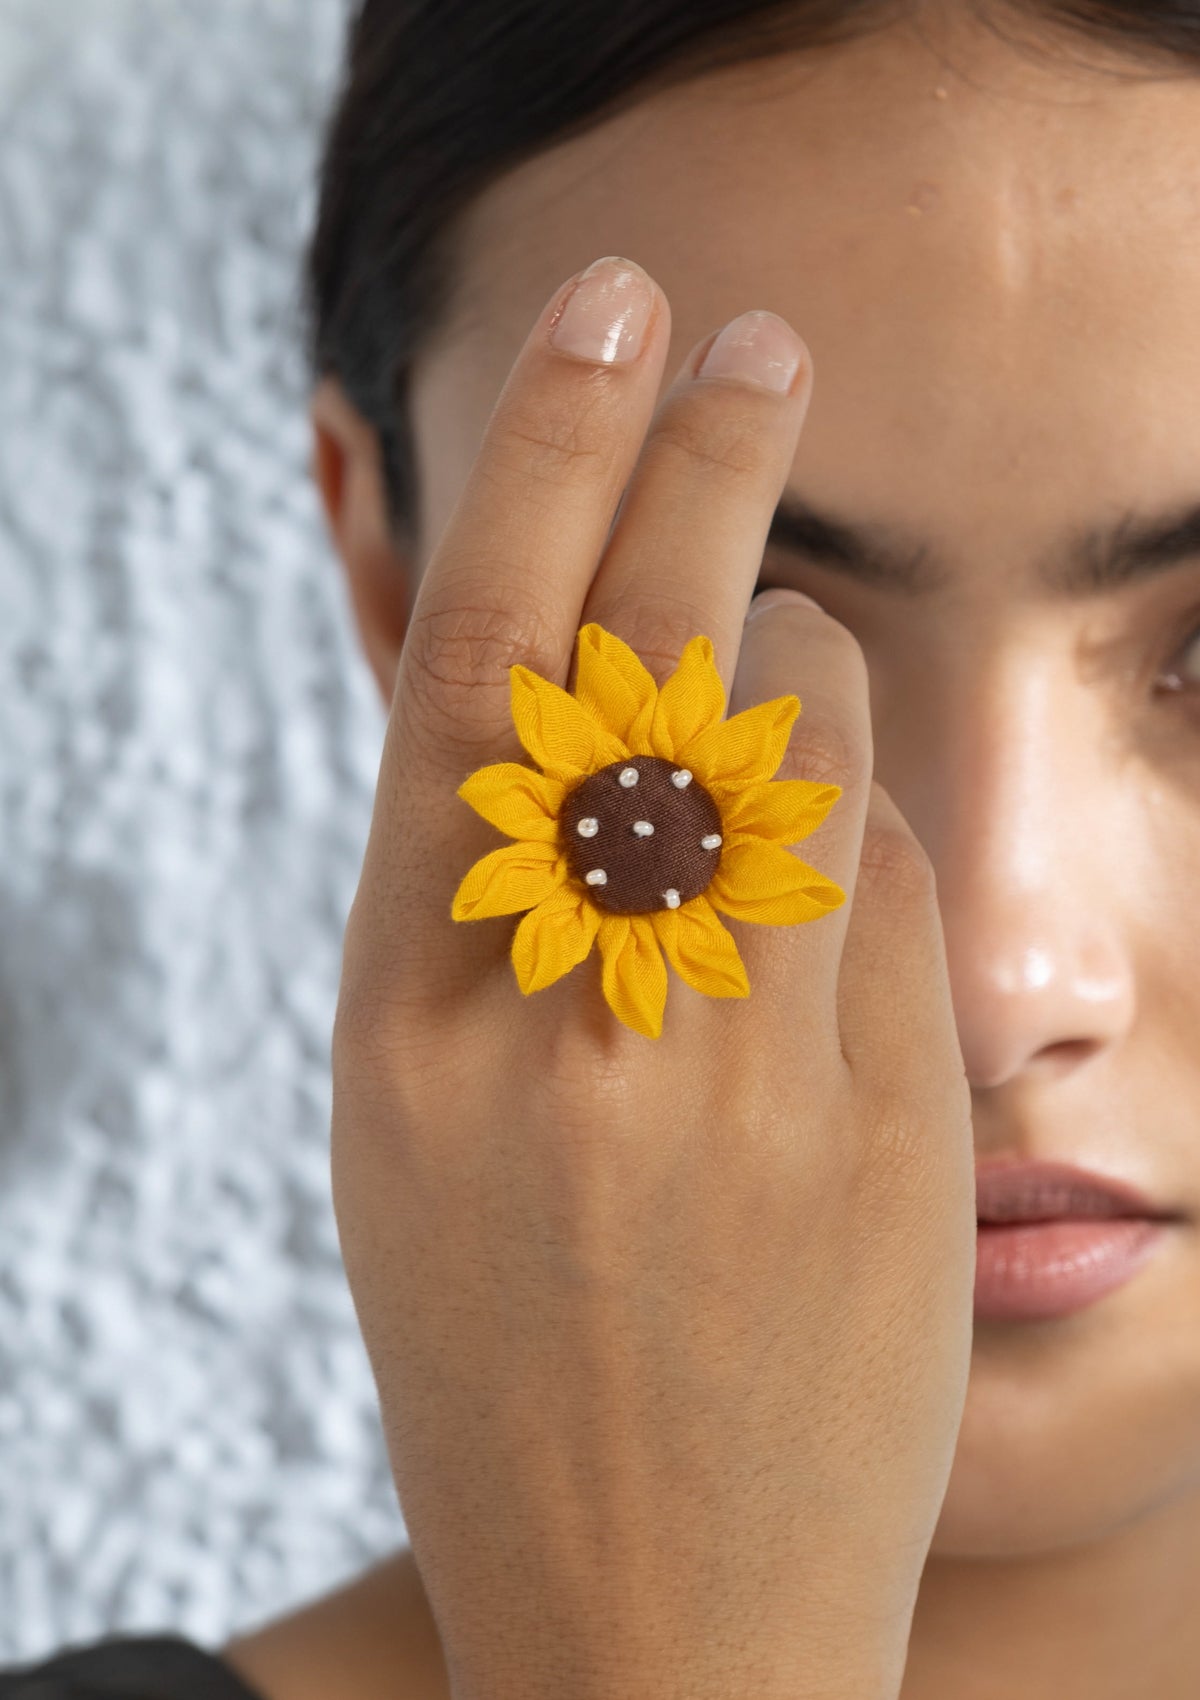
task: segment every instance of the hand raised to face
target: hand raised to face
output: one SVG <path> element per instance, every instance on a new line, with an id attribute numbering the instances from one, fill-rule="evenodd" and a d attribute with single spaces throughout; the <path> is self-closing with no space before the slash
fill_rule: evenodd
<path id="1" fill-rule="evenodd" d="M 390 1456 L 412 1544 L 440 1631 L 456 1700 L 582 1696 L 871 1695 L 897 1692 L 917 1585 L 949 1474 L 969 1369 L 975 1224 L 970 1099 L 957 1042 L 932 870 L 905 821 L 873 779 L 866 665 L 847 629 L 797 597 L 745 619 L 769 524 L 796 449 L 812 385 L 807 350 L 782 319 L 752 311 L 697 347 L 656 408 L 670 323 L 666 297 L 634 264 L 608 259 L 559 290 L 536 321 L 501 393 L 470 475 L 422 580 L 400 661 L 363 876 L 349 924 L 334 1049 L 334 1197 L 348 1276 L 376 1377 Z M 717 859 L 662 886 L 632 859 L 646 822 Z M 518 952 L 513 937 L 545 903 L 546 937 Z M 584 867 L 603 831 L 625 860 Z M 682 820 L 703 789 L 721 820 Z M 663 1015 L 662 931 L 676 976 Z M 635 786 L 655 807 L 625 819 Z M 468 871 L 501 853 L 497 881 Z M 790 850 L 804 826 L 811 866 Z"/>

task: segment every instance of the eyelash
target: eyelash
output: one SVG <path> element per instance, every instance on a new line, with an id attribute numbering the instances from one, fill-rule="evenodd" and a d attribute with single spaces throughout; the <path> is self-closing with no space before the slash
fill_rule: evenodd
<path id="1" fill-rule="evenodd" d="M 1200 718 L 1200 674 L 1189 681 L 1181 676 L 1181 664 L 1184 657 L 1200 643 L 1200 608 L 1191 612 L 1189 625 L 1182 640 L 1173 651 L 1168 665 L 1156 675 L 1155 684 L 1160 693 L 1174 699 L 1182 711 Z M 783 583 L 764 575 L 754 585 L 754 594 Z"/>

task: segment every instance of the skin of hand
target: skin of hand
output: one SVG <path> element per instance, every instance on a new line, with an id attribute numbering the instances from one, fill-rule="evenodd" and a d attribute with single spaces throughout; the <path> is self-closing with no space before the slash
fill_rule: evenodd
<path id="1" fill-rule="evenodd" d="M 812 385 L 809 353 L 780 318 L 756 324 L 776 358 L 796 362 L 788 391 L 697 370 L 715 337 L 701 339 L 656 409 L 671 317 L 664 293 L 639 268 L 619 260 L 554 292 L 525 339 L 414 605 L 392 704 L 362 880 L 350 915 L 334 1043 L 333 1187 L 346 1270 L 377 1384 L 394 1478 L 458 1700 L 615 1700 L 618 1695 L 884 1698 L 898 1694 L 917 1588 L 951 1465 L 969 1368 L 975 1229 L 970 1111 L 929 861 L 873 774 L 867 675 L 860 649 L 843 625 L 792 597 L 744 622 L 772 513 L 794 456 Z M 514 662 L 567 686 L 578 627 L 593 619 L 628 642 L 663 683 L 688 635 L 708 634 L 733 712 L 794 690 L 804 707 L 778 775 L 838 783 L 844 795 L 804 848 L 847 899 L 812 925 L 737 927 L 752 990 L 747 1000 L 713 1000 L 672 979 L 666 1028 L 655 1042 L 618 1024 L 601 998 L 595 961 L 523 999 L 509 962 L 512 917 L 458 926 L 448 914 L 458 879 L 497 839 L 455 793 L 479 765 L 523 757 L 511 723 L 509 668 Z M 800 1035 L 800 1078 L 777 1060 Z"/>
<path id="2" fill-rule="evenodd" d="M 1154 1263 L 1105 1301 L 1055 1323 L 976 1325 L 966 1409 L 910 1635 L 902 1700 L 1192 1700 L 1200 1671 L 1200 1620 L 1192 1609 L 1200 1550 L 1200 1285 L 1195 1218 L 1200 1212 L 1195 1035 L 1200 1009 L 1192 927 L 1200 838 L 1200 572 L 1195 559 L 1075 601 L 1051 593 L 1042 577 L 1091 529 L 1179 510 L 1196 495 L 1200 366 L 1195 186 L 1200 177 L 1200 101 L 1195 77 L 1140 68 L 1087 42 L 1033 41 L 1027 53 L 947 7 L 945 28 L 930 16 L 820 54 L 773 58 L 680 86 L 502 174 L 462 223 L 453 313 L 417 368 L 412 412 L 419 452 L 422 528 L 412 545 L 387 530 L 377 435 L 328 378 L 314 394 L 315 472 L 369 663 L 389 701 L 414 587 L 454 505 L 501 385 L 553 282 L 601 251 L 636 256 L 671 297 L 673 368 L 700 335 L 752 301 L 800 325 L 820 375 L 788 489 L 937 572 L 918 595 L 772 537 L 761 579 L 804 588 L 856 637 L 868 664 L 876 773 L 933 861 L 960 1042 L 972 1091 L 976 1155 L 1061 1158 L 1120 1176 L 1193 1215 Z M 442 1700 L 443 1686 L 419 1687 L 393 1635 L 411 1600 L 407 1586 L 354 1629 L 377 1639 L 379 1688 L 339 1688 L 356 1699 Z M 312 1670 L 312 1639 L 285 1661 L 291 1619 L 251 1638 L 289 1677 Z M 775 1059 L 796 1088 L 804 1081 L 806 1026 L 798 1008 Z M 270 1700 L 308 1700 L 280 1682 Z"/>

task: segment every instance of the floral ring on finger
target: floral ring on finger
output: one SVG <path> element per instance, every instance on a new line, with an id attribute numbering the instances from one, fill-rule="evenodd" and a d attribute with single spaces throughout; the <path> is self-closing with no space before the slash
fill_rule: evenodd
<path id="1" fill-rule="evenodd" d="M 725 693 L 708 636 L 693 636 L 661 688 L 632 648 L 594 621 L 578 632 L 576 679 L 572 693 L 517 663 L 509 668 L 513 724 L 522 746 L 541 771 L 514 760 L 480 767 L 465 780 L 456 794 L 515 842 L 484 855 L 467 870 L 451 902 L 454 921 L 478 920 L 526 912 L 512 935 L 511 958 L 520 990 L 527 995 L 548 987 L 599 948 L 604 999 L 620 1022 L 652 1039 L 661 1036 L 667 990 L 666 959 L 685 982 L 710 998 L 747 997 L 751 988 L 736 942 L 720 917 L 787 927 L 817 919 L 843 903 L 845 891 L 786 849 L 816 829 L 841 794 L 841 786 L 798 779 L 776 780 L 801 703 L 790 693 L 725 717 Z"/>

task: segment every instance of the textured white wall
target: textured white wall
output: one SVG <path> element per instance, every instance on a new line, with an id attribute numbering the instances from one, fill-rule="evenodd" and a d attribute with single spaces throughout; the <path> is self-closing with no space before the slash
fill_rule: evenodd
<path id="1" fill-rule="evenodd" d="M 330 1586 L 404 1542 L 369 1374 L 338 1255 L 328 1177 L 328 1049 L 342 932 L 364 842 L 382 727 L 310 484 L 296 297 L 298 250 L 311 218 L 313 154 L 340 53 L 343 0 L 0 0 L 0 1662 L 31 1659 L 67 1642 L 171 1627 L 206 1643 Z"/>

